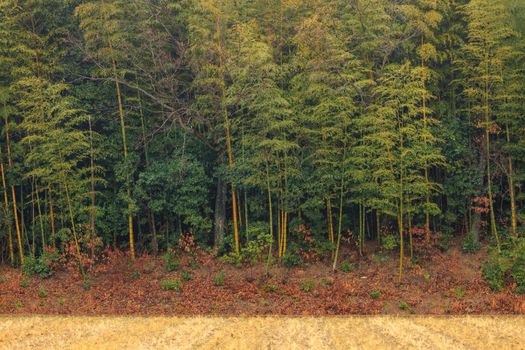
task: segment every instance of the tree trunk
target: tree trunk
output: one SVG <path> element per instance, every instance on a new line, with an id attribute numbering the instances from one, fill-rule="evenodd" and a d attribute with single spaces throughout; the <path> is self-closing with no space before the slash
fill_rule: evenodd
<path id="1" fill-rule="evenodd" d="M 12 231 L 12 225 L 11 221 L 9 205 L 5 175 L 4 166 L 1 147 L 0 148 L 0 167 L 2 183 L 4 199 L 5 209 L 4 207 L 5 213 L 5 218 L 7 226 L 8 234 L 9 252 L 10 262 L 13 267 L 15 263 L 14 251 Z"/>

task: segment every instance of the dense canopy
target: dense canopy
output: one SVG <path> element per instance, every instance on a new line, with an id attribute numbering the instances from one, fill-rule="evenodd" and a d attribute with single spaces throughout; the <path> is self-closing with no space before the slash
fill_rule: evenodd
<path id="1" fill-rule="evenodd" d="M 475 249 L 483 239 L 493 244 L 496 254 L 519 241 L 524 226 L 525 136 L 525 2 L 517 0 L 0 0 L 0 81 L 2 209 L 0 213 L 0 255 L 5 264 L 18 265 L 52 252 L 64 252 L 78 259 L 80 270 L 105 245 L 130 251 L 130 256 L 165 251 L 182 241 L 218 249 L 218 254 L 240 259 L 254 250 L 268 257 L 291 259 L 301 246 L 293 234 L 307 230 L 315 239 L 317 251 L 330 258 L 335 270 L 342 246 L 364 252 L 370 240 L 399 247 L 401 279 L 404 259 L 415 257 L 414 239 L 433 242 L 464 234 L 464 249 Z"/>

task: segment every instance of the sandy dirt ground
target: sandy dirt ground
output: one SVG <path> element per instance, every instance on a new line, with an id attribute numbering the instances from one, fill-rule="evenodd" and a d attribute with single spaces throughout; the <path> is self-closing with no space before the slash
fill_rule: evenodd
<path id="1" fill-rule="evenodd" d="M 2 316 L 0 320 L 0 349 L 7 349 L 499 349 L 525 349 L 525 317 L 513 317 L 392 317 L 388 316 L 370 317 L 331 317 L 313 318 L 291 317 L 243 317 L 225 318 L 203 317 L 102 317 Z"/>

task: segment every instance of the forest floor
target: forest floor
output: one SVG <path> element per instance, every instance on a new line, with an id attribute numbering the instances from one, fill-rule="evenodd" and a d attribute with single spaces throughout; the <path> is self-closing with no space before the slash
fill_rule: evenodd
<path id="1" fill-rule="evenodd" d="M 106 315 L 147 315 L 151 316 L 186 315 L 250 316 L 257 315 L 321 316 L 326 315 L 404 315 L 525 314 L 525 295 L 516 295 L 511 286 L 499 293 L 493 292 L 482 278 L 480 267 L 487 257 L 486 247 L 476 254 L 464 254 L 457 248 L 452 248 L 445 253 L 435 253 L 419 261 L 419 265 L 405 266 L 402 283 L 397 282 L 398 264 L 396 254 L 370 250 L 361 258 L 354 252 L 346 252 L 341 261 L 351 262 L 354 268 L 351 272 L 331 271 L 329 262 L 313 262 L 300 267 L 286 268 L 275 264 L 266 275 L 264 264 L 248 267 L 236 267 L 219 262 L 213 255 L 201 254 L 195 259 L 183 258 L 178 271 L 166 272 L 163 259 L 149 256 L 138 258 L 132 263 L 123 253 L 115 252 L 92 271 L 88 288 L 74 268 L 58 270 L 48 279 L 24 276 L 19 269 L 4 268 L 0 269 L 0 314 L 22 314 L 95 316 Z M 179 279 L 182 285 L 179 291 L 161 289 L 162 281 Z M 215 280 L 221 270 L 224 274 L 223 286 Z"/>
<path id="2" fill-rule="evenodd" d="M 408 317 L 377 316 L 367 317 L 237 317 L 228 318 L 208 317 L 86 317 L 38 316 L 32 317 L 14 316 L 0 317 L 0 349 L 211 349 L 389 349 L 525 349 L 525 318 L 512 316 Z"/>

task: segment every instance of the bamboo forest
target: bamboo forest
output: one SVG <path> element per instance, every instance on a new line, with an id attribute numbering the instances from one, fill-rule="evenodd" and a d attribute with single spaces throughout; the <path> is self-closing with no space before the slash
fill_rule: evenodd
<path id="1" fill-rule="evenodd" d="M 525 134 L 525 0 L 0 0 L 0 313 L 109 314 L 342 314 L 421 313 L 426 314 L 525 313 Z"/>

